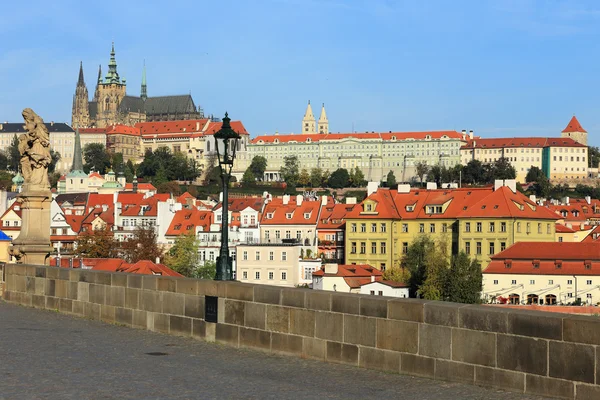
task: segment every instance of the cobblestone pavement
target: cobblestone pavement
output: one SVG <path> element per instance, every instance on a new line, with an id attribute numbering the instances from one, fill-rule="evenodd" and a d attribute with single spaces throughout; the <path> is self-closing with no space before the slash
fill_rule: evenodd
<path id="1" fill-rule="evenodd" d="M 436 399 L 510 399 L 515 400 L 540 398 L 473 386 L 378 372 L 340 365 L 288 357 L 274 356 L 255 351 L 236 349 L 186 338 L 175 337 L 62 315 L 55 312 L 32 309 L 0 302 L 0 399 L 261 399 Z"/>

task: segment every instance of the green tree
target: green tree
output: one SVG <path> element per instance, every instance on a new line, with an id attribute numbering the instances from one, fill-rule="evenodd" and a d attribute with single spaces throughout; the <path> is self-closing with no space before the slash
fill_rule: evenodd
<path id="1" fill-rule="evenodd" d="M 181 187 L 178 182 L 174 181 L 171 181 L 167 182 L 162 182 L 157 185 L 157 192 L 160 193 L 169 193 L 175 195 L 173 196 L 178 196 L 182 194 L 181 189 Z"/>
<path id="2" fill-rule="evenodd" d="M 306 169 L 302 169 L 299 175 L 299 179 L 298 182 L 299 186 L 303 187 L 307 187 L 309 186 L 311 182 L 310 175 Z"/>
<path id="3" fill-rule="evenodd" d="M 97 143 L 89 143 L 85 145 L 83 153 L 84 161 L 84 171 L 88 174 L 92 169 L 100 174 L 105 174 L 111 165 L 111 158 L 106 149 L 104 145 Z"/>
<path id="4" fill-rule="evenodd" d="M 482 280 L 482 272 L 481 265 L 477 259 L 470 259 L 468 255 L 461 251 L 458 255 L 454 256 L 447 276 L 445 288 L 445 299 L 452 302 L 476 304 L 481 302 Z"/>
<path id="5" fill-rule="evenodd" d="M 406 283 L 407 285 L 410 281 L 410 271 L 406 268 L 402 266 L 394 266 L 386 269 L 383 273 L 383 279 L 401 283 Z"/>
<path id="6" fill-rule="evenodd" d="M 254 156 L 249 167 L 248 167 L 252 172 L 255 178 L 261 181 L 263 180 L 265 169 L 266 171 L 267 164 L 267 160 L 265 157 L 257 155 L 258 156 Z"/>
<path id="7" fill-rule="evenodd" d="M 540 181 L 539 180 L 546 177 L 545 175 L 539 167 L 535 166 L 531 166 L 531 167 L 528 172 L 525 179 L 527 183 Z"/>
<path id="8" fill-rule="evenodd" d="M 216 274 L 216 263 L 213 261 L 205 261 L 205 263 L 197 268 L 196 269 L 194 275 L 195 278 L 200 279 L 207 279 L 212 280 L 215 278 Z"/>
<path id="9" fill-rule="evenodd" d="M 516 171 L 507 158 L 501 157 L 493 162 L 490 166 L 488 170 L 488 176 L 487 183 L 493 183 L 497 178 L 498 180 L 515 179 L 516 177 Z"/>
<path id="10" fill-rule="evenodd" d="M 93 231 L 86 231 L 79 234 L 75 243 L 75 253 L 78 257 L 101 258 L 114 258 L 119 257 L 119 243 L 114 238 L 114 234 L 108 226 L 106 226 L 102 229 Z"/>
<path id="11" fill-rule="evenodd" d="M 132 182 L 133 180 L 133 176 L 137 175 L 136 174 L 136 169 L 131 159 L 127 161 L 126 166 L 124 173 L 126 180 L 126 182 Z"/>
<path id="12" fill-rule="evenodd" d="M 467 163 L 467 165 L 463 168 L 463 172 L 462 176 L 463 182 L 475 185 L 485 183 L 486 179 L 486 170 L 480 160 L 472 160 Z"/>
<path id="13" fill-rule="evenodd" d="M 286 184 L 286 193 L 292 194 L 296 192 L 296 187 L 298 186 L 299 174 L 299 166 L 298 157 L 294 155 L 284 156 L 284 165 L 280 169 L 280 175 L 282 179 Z"/>
<path id="14" fill-rule="evenodd" d="M 255 183 L 256 181 L 255 175 L 254 174 L 251 168 L 247 168 L 243 175 L 241 182 L 246 185 L 250 185 Z"/>
<path id="15" fill-rule="evenodd" d="M 158 187 L 160 185 L 168 182 L 168 177 L 166 169 L 162 166 L 160 166 L 155 175 L 151 178 L 154 185 Z"/>
<path id="16" fill-rule="evenodd" d="M 9 160 L 6 152 L 0 150 L 0 170 L 3 170 L 9 168 Z"/>
<path id="17" fill-rule="evenodd" d="M 192 233 L 190 234 L 180 235 L 175 239 L 175 243 L 168 252 L 164 263 L 170 268 L 179 273 L 187 277 L 195 277 L 196 270 L 198 266 L 199 257 L 198 254 L 198 242 L 196 236 Z"/>
<path id="18" fill-rule="evenodd" d="M 158 258 L 162 258 L 164 251 L 162 247 L 157 244 L 157 234 L 155 230 L 152 226 L 137 226 L 134 231 L 133 236 L 122 243 L 122 257 L 129 263 L 134 263 L 143 260 L 148 260 L 153 262 Z"/>
<path id="19" fill-rule="evenodd" d="M 425 161 L 420 161 L 415 164 L 415 169 L 417 177 L 419 177 L 421 185 L 422 187 L 423 185 L 424 179 L 427 174 L 429 170 L 429 167 Z"/>
<path id="20" fill-rule="evenodd" d="M 12 189 L 12 180 L 14 176 L 14 175 L 4 170 L 0 170 L 0 190 L 9 191 L 13 190 Z"/>
<path id="21" fill-rule="evenodd" d="M 449 252 L 449 248 L 446 237 L 441 237 L 436 242 L 426 235 L 420 235 L 412 242 L 402 260 L 402 264 L 410 273 L 410 278 L 409 283 L 412 295 L 431 300 L 439 300 L 444 298 L 444 286 L 448 270 Z"/>
<path id="22" fill-rule="evenodd" d="M 364 174 L 361 169 L 357 166 L 352 170 L 351 171 L 350 182 L 352 186 L 357 187 L 362 187 L 366 185 L 366 182 Z"/>
<path id="23" fill-rule="evenodd" d="M 11 171 L 16 173 L 19 169 L 20 161 L 20 154 L 18 146 L 19 142 L 17 135 L 15 134 L 8 149 L 8 153 L 7 155 L 10 172 Z"/>
<path id="24" fill-rule="evenodd" d="M 387 187 L 393 188 L 392 187 L 397 185 L 396 177 L 395 176 L 392 170 L 390 170 L 386 178 Z"/>
<path id="25" fill-rule="evenodd" d="M 600 147 L 590 146 L 588 148 L 588 155 L 589 165 L 587 165 L 591 168 L 598 168 L 600 165 Z"/>
<path id="26" fill-rule="evenodd" d="M 323 173 L 321 169 L 321 168 L 316 167 L 318 168 L 312 168 L 310 174 L 310 182 L 312 187 L 315 188 L 320 187 L 322 184 L 322 175 Z"/>
<path id="27" fill-rule="evenodd" d="M 331 172 L 328 170 L 323 170 L 321 176 L 322 181 L 320 186 L 323 187 L 327 187 L 329 179 L 331 175 Z"/>
<path id="28" fill-rule="evenodd" d="M 339 188 L 344 188 L 349 186 L 349 175 L 348 171 L 344 168 L 339 168 L 330 175 L 328 183 L 329 187 L 338 189 Z"/>

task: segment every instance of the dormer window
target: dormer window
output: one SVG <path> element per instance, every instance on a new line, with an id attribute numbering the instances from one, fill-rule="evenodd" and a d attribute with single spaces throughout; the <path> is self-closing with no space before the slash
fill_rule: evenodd
<path id="1" fill-rule="evenodd" d="M 539 269 L 540 265 L 540 260 L 533 260 L 533 268 L 535 269 Z"/>
<path id="2" fill-rule="evenodd" d="M 304 213 L 304 218 L 306 219 L 310 219 L 311 213 Z"/>
<path id="3" fill-rule="evenodd" d="M 585 260 L 584 263 L 585 269 L 590 270 L 592 265 L 592 264 L 591 260 Z"/>
<path id="4" fill-rule="evenodd" d="M 505 263 L 505 268 L 511 268 L 512 266 L 512 260 L 505 260 L 504 265 Z"/>
<path id="5" fill-rule="evenodd" d="M 555 266 L 557 269 L 561 269 L 562 267 L 562 260 L 556 260 L 555 262 Z"/>
<path id="6" fill-rule="evenodd" d="M 292 219 L 293 215 L 293 213 L 286 213 L 286 219 Z"/>
<path id="7" fill-rule="evenodd" d="M 366 204 L 365 207 L 365 211 L 372 211 L 372 204 Z"/>
<path id="8" fill-rule="evenodd" d="M 273 219 L 274 214 L 272 213 L 267 213 L 267 219 Z"/>
<path id="9" fill-rule="evenodd" d="M 407 212 L 413 212 L 414 210 L 414 205 L 408 205 L 405 207 Z"/>

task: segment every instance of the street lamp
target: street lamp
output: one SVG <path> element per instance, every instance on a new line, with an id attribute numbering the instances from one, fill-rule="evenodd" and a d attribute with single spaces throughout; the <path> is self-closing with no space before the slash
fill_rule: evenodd
<path id="1" fill-rule="evenodd" d="M 220 254 L 217 259 L 215 280 L 233 280 L 232 265 L 232 259 L 229 254 L 228 241 L 228 186 L 239 140 L 241 136 L 231 128 L 227 111 L 222 121 L 222 128 L 214 134 L 216 152 L 222 180 L 223 191 L 222 208 L 222 225 Z"/>

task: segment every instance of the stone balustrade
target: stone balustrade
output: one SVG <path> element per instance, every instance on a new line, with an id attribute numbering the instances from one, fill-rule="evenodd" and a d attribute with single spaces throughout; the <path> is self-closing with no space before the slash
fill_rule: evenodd
<path id="1" fill-rule="evenodd" d="M 270 352 L 450 381 L 456 381 L 526 393 L 570 399 L 600 399 L 600 317 L 581 316 L 411 299 L 402 299 L 226 282 L 25 265 L 6 265 L 5 270 L 4 300 L 15 303 L 163 333 L 184 336 Z M 205 321 L 206 303 L 216 301 L 218 313 L 216 323 Z"/>

